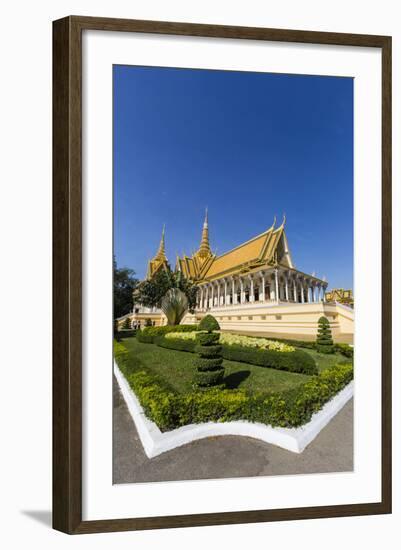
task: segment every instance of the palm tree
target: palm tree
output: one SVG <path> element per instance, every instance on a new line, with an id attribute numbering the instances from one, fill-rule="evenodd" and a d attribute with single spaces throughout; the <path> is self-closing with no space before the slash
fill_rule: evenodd
<path id="1" fill-rule="evenodd" d="M 163 298 L 161 304 L 161 308 L 164 313 L 167 317 L 168 325 L 179 325 L 188 309 L 188 299 L 184 292 L 183 292 L 177 288 L 171 288 L 166 294 Z"/>

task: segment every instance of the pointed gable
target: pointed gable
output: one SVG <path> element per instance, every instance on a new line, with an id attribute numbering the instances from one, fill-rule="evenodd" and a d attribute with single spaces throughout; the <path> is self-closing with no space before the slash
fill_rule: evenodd
<path id="1" fill-rule="evenodd" d="M 165 226 L 163 226 L 162 234 L 161 239 L 158 250 L 154 258 L 148 262 L 147 279 L 151 279 L 160 269 L 169 269 L 168 261 L 165 252 Z"/>
<path id="2" fill-rule="evenodd" d="M 214 280 L 226 276 L 236 275 L 258 267 L 280 265 L 293 268 L 293 266 L 284 229 L 285 223 L 285 216 L 281 225 L 276 229 L 276 218 L 271 227 L 262 233 L 229 251 L 219 256 L 214 255 L 211 251 L 209 243 L 207 211 L 203 228 L 201 244 L 197 252 L 190 257 L 186 256 L 177 259 L 176 269 L 180 270 L 185 277 L 194 281 Z"/>

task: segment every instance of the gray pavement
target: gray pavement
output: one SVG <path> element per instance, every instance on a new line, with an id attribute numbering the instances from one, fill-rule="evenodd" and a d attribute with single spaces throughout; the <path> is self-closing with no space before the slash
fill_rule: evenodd
<path id="1" fill-rule="evenodd" d="M 121 483 L 208 479 L 317 473 L 353 471 L 353 400 L 349 401 L 346 405 L 308 447 L 299 455 L 254 439 L 234 436 L 214 437 L 196 441 L 150 459 L 145 454 L 134 424 L 119 390 L 116 380 L 114 379 L 113 393 L 114 401 L 113 482 Z"/>

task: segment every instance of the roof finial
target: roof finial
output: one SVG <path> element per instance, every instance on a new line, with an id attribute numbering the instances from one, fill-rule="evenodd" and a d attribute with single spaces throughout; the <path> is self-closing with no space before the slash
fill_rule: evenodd
<path id="1" fill-rule="evenodd" d="M 201 241 L 201 243 L 199 248 L 197 254 L 200 258 L 204 258 L 209 256 L 210 254 L 211 256 L 211 251 L 209 242 L 208 225 L 208 210 L 206 206 L 205 213 L 205 218 L 203 226 Z"/>
<path id="2" fill-rule="evenodd" d="M 276 215 L 274 215 L 274 218 L 272 226 L 273 230 L 276 224 L 277 218 L 276 220 Z"/>
<path id="3" fill-rule="evenodd" d="M 284 227 L 286 222 L 286 215 L 284 212 L 283 216 L 283 220 L 281 225 L 283 226 L 281 227 Z"/>
<path id="4" fill-rule="evenodd" d="M 158 251 L 156 255 L 155 259 L 164 260 L 166 260 L 165 249 L 165 223 L 163 226 L 161 238 Z"/>

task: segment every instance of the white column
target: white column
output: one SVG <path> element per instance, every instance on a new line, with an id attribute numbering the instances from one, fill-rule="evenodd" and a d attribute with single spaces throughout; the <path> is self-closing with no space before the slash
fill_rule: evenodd
<path id="1" fill-rule="evenodd" d="M 278 270 L 276 267 L 275 272 L 275 299 L 277 303 L 279 300 L 279 295 L 278 278 Z"/>
<path id="2" fill-rule="evenodd" d="M 205 285 L 205 308 L 207 309 L 209 306 L 209 289 L 208 285 Z"/>
<path id="3" fill-rule="evenodd" d="M 288 283 L 288 279 L 286 275 L 285 280 L 285 298 L 288 303 L 289 300 L 289 294 Z"/>
<path id="4" fill-rule="evenodd" d="M 239 280 L 240 282 L 240 302 L 242 305 L 245 301 L 245 297 L 244 288 L 243 280 L 240 276 Z"/>
<path id="5" fill-rule="evenodd" d="M 224 279 L 224 304 L 227 305 L 228 305 L 228 301 L 227 286 L 227 281 L 228 280 Z"/>
<path id="6" fill-rule="evenodd" d="M 249 300 L 250 302 L 254 302 L 255 301 L 254 290 L 254 281 L 252 276 L 249 276 L 250 284 L 250 293 Z"/>
<path id="7" fill-rule="evenodd" d="M 328 287 L 324 286 L 323 289 L 323 301 L 325 304 L 326 300 L 326 288 Z"/>
<path id="8" fill-rule="evenodd" d="M 265 302 L 265 275 L 263 271 L 261 274 L 261 290 L 259 293 L 259 301 Z"/>
<path id="9" fill-rule="evenodd" d="M 220 303 L 220 283 L 221 282 L 217 281 L 217 304 L 219 308 L 221 304 Z"/>
<path id="10" fill-rule="evenodd" d="M 302 280 L 300 281 L 301 297 L 301 303 L 304 303 L 305 302 L 304 291 L 304 281 Z"/>
<path id="11" fill-rule="evenodd" d="M 236 286 L 236 282 L 233 276 L 231 279 L 232 303 L 233 304 L 237 304 L 238 300 L 237 299 Z"/>
<path id="12" fill-rule="evenodd" d="M 294 301 L 296 304 L 298 300 L 296 299 L 298 298 L 297 295 L 297 288 L 296 281 L 294 278 L 293 283 L 293 289 Z"/>

